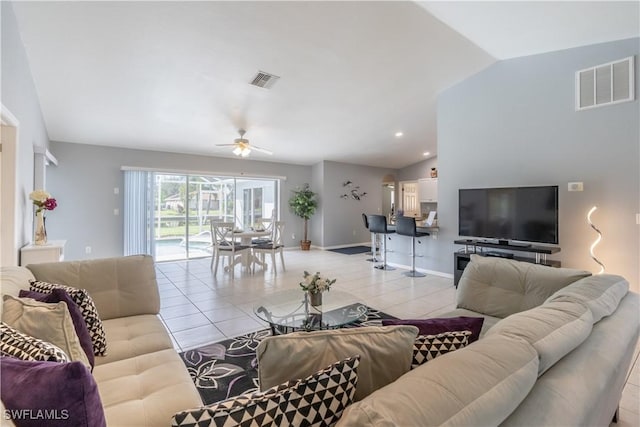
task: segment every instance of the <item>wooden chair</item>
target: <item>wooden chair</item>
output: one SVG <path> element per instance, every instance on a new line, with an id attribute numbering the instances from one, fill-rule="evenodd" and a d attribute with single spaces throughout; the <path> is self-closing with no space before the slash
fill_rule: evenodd
<path id="1" fill-rule="evenodd" d="M 271 255 L 273 272 L 277 274 L 276 267 L 275 254 L 279 251 L 283 271 L 285 271 L 285 266 L 283 252 L 284 245 L 283 240 L 285 223 L 282 221 L 274 221 L 271 236 L 271 242 L 262 244 L 255 245 L 253 248 L 254 255 L 259 256 L 262 263 L 265 263 L 265 255 L 269 252 Z M 254 264 L 254 273 L 255 271 L 255 262 Z"/>
<path id="2" fill-rule="evenodd" d="M 211 265 L 215 276 L 216 275 L 220 257 L 227 257 L 229 260 L 228 266 L 232 279 L 234 276 L 235 263 L 241 262 L 242 255 L 250 251 L 251 247 L 237 243 L 233 235 L 234 222 L 221 222 L 212 220 L 210 223 L 211 227 L 211 232 L 214 249 L 212 256 Z"/>

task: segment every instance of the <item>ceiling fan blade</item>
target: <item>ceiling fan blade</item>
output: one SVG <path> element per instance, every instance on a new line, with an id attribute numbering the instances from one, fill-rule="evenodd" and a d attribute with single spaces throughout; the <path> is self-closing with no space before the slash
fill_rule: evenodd
<path id="1" fill-rule="evenodd" d="M 274 153 L 266 149 L 251 145 L 251 149 L 265 154 L 272 155 Z"/>
<path id="2" fill-rule="evenodd" d="M 214 146 L 223 147 L 232 147 L 238 145 L 234 143 L 232 144 L 217 144 Z"/>

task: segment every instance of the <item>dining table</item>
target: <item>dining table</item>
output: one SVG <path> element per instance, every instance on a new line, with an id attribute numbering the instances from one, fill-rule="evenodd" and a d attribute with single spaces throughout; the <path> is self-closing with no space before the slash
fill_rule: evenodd
<path id="1" fill-rule="evenodd" d="M 267 230 L 260 230 L 251 229 L 247 230 L 233 230 L 233 237 L 236 239 L 240 239 L 240 244 L 246 246 L 252 246 L 252 238 L 271 236 L 271 231 Z M 266 262 L 262 262 L 258 257 L 253 254 L 253 252 L 248 252 L 243 254 L 241 261 L 243 266 L 249 268 L 256 264 L 262 267 L 262 268 L 266 268 Z"/>

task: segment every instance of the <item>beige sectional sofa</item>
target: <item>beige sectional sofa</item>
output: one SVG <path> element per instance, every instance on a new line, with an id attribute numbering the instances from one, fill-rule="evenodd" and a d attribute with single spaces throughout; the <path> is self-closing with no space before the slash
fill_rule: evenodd
<path id="1" fill-rule="evenodd" d="M 640 299 L 638 294 L 628 292 L 628 284 L 623 278 L 613 275 L 592 276 L 579 270 L 557 269 L 503 259 L 474 256 L 459 282 L 457 309 L 447 315 L 482 316 L 486 319 L 481 339 L 465 348 L 441 356 L 405 374 L 395 381 L 348 407 L 338 423 L 340 427 L 373 426 L 429 426 L 434 425 L 469 426 L 608 426 L 617 410 L 640 330 Z"/>
<path id="2" fill-rule="evenodd" d="M 95 260 L 37 264 L 2 269 L 2 293 L 17 295 L 20 289 L 29 289 L 29 281 L 34 279 L 86 289 L 94 301 L 106 330 L 108 351 L 107 357 L 96 356 L 96 364 L 93 374 L 98 386 L 108 426 L 167 426 L 176 411 L 203 405 L 200 397 L 180 357 L 173 348 L 171 340 L 158 315 L 160 302 L 153 260 L 150 256 L 134 256 Z"/>

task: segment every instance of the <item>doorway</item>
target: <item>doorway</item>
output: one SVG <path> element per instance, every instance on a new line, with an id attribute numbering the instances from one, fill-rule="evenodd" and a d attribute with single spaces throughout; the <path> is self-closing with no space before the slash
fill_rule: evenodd
<path id="1" fill-rule="evenodd" d="M 2 105 L 0 117 L 0 238 L 0 266 L 13 266 L 18 265 L 18 246 L 16 238 L 17 177 L 16 173 L 18 133 L 19 124 L 17 119 Z"/>

